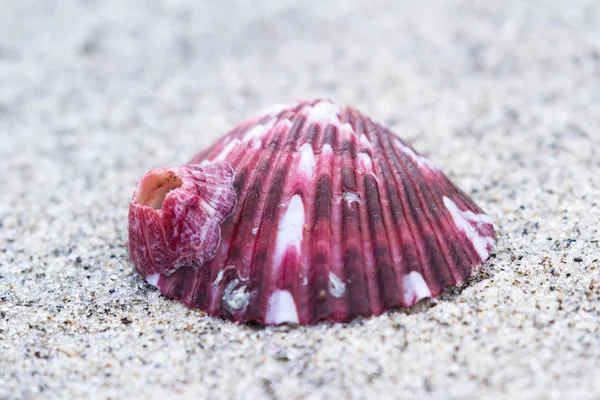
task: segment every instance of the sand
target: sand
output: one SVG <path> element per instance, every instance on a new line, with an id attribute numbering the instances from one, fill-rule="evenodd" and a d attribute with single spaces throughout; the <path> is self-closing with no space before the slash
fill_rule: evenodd
<path id="1" fill-rule="evenodd" d="M 453 398 L 600 398 L 600 154 L 600 5 L 594 1 L 427 1 L 418 6 L 399 1 L 74 1 L 16 1 L 0 0 L 0 171 L 2 175 L 0 211 L 0 398 L 193 398 L 200 399 Z M 345 324 L 320 323 L 309 327 L 263 327 L 237 324 L 210 317 L 162 297 L 135 273 L 127 255 L 127 208 L 136 179 L 152 167 L 184 162 L 241 120 L 267 105 L 314 97 L 330 97 L 355 106 L 385 122 L 436 163 L 492 217 L 497 226 L 497 244 L 489 261 L 466 284 L 408 310 L 397 310 Z"/>

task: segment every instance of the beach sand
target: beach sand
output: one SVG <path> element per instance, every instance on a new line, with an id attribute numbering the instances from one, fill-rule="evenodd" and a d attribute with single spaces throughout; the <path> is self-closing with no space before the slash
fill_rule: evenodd
<path id="1" fill-rule="evenodd" d="M 96 1 L 4 1 L 0 1 L 0 322 L 0 399 L 56 398 L 337 399 L 600 398 L 600 40 L 600 4 L 595 1 L 426 1 L 416 5 L 401 1 Z M 246 117 L 269 105 L 325 96 L 354 106 L 389 124 L 394 131 L 435 162 L 492 217 L 497 227 L 497 244 L 488 263 L 465 284 L 408 310 L 400 309 L 345 324 L 320 323 L 309 327 L 242 325 L 207 316 L 163 297 L 134 271 L 126 250 L 128 204 L 137 178 L 153 167 L 183 163 Z"/>

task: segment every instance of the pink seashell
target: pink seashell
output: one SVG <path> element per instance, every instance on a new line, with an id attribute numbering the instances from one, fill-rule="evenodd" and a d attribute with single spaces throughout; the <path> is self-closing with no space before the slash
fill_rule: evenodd
<path id="1" fill-rule="evenodd" d="M 486 260 L 494 243 L 492 221 L 430 161 L 421 156 L 388 129 L 354 109 L 326 100 L 316 100 L 273 109 L 242 123 L 215 144 L 194 157 L 188 165 L 152 170 L 138 181 L 129 210 L 129 246 L 132 260 L 144 278 L 168 297 L 177 299 L 187 306 L 199 308 L 212 315 L 220 315 L 236 321 L 258 321 L 264 324 L 298 323 L 309 324 L 318 320 L 347 321 L 359 315 L 377 315 L 396 306 L 410 307 L 423 298 L 436 296 L 447 287 L 462 283 L 472 270 Z"/>

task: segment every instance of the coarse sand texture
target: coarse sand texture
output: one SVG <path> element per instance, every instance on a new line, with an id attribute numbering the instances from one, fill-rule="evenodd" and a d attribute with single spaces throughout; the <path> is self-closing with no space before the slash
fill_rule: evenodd
<path id="1" fill-rule="evenodd" d="M 159 1 L 0 1 L 0 399 L 155 398 L 231 399 L 430 399 L 599 399 L 600 389 L 600 75 L 600 2 L 589 0 L 529 2 L 492 0 L 358 1 Z M 128 252 L 128 209 L 137 180 L 155 168 L 182 165 L 247 118 L 270 105 L 317 98 L 334 99 L 364 113 L 402 138 L 395 151 L 406 155 L 413 151 L 418 169 L 438 168 L 494 222 L 495 243 L 483 265 L 462 283 L 410 308 L 394 308 L 370 317 L 358 316 L 349 322 L 272 326 L 238 323 L 188 307 L 159 293 L 160 275 L 146 281 L 136 269 Z M 289 197 L 283 256 L 297 244 L 296 221 L 312 212 L 301 197 Z M 324 295 L 334 297 L 353 289 L 339 272 L 328 278 Z M 469 215 L 455 196 L 438 203 L 459 221 Z M 284 286 L 272 287 L 273 304 L 289 304 L 298 297 Z M 409 273 L 409 298 L 428 297 L 418 275 Z M 315 161 L 312 165 L 308 146 L 303 148 L 302 173 L 319 169 L 317 146 L 312 146 Z M 275 307 L 269 318 L 274 322 L 294 319 L 289 307 Z M 140 199 L 152 209 L 163 206 L 161 192 Z M 229 306 L 243 308 L 245 295 L 232 288 Z M 363 200 L 350 190 L 342 200 L 354 206 Z M 229 185 L 227 170 L 220 170 L 225 186 Z M 176 189 L 180 183 L 175 179 L 164 189 Z M 359 153 L 366 142 L 355 142 Z"/>

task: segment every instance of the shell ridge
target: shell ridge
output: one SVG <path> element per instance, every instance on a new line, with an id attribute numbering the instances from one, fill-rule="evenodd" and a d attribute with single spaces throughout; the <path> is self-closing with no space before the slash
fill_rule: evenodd
<path id="1" fill-rule="evenodd" d="M 364 306 L 366 306 L 369 312 L 374 315 L 379 315 L 384 311 L 381 294 L 379 275 L 376 270 L 375 255 L 373 247 L 370 244 L 371 231 L 369 225 L 369 219 L 366 195 L 362 195 L 359 203 L 351 205 L 356 208 L 359 249 L 360 265 L 362 282 L 365 302 Z M 365 194 L 366 190 L 365 173 L 359 171 L 359 152 L 355 151 L 353 155 L 353 169 L 352 171 L 357 193 Z M 355 114 L 352 109 L 346 108 L 342 122 L 349 124 L 356 135 L 360 135 L 359 128 Z M 352 284 L 349 289 L 352 290 Z"/>
<path id="2" fill-rule="evenodd" d="M 329 301 L 327 301 L 329 284 L 327 279 L 330 265 L 332 261 L 331 252 L 331 202 L 332 191 L 331 187 L 332 159 L 333 155 L 326 154 L 322 152 L 319 157 L 318 164 L 318 172 L 316 176 L 316 188 L 312 214 L 313 214 L 311 241 L 311 247 L 312 251 L 310 265 L 311 272 L 309 282 L 313 294 L 310 320 L 315 321 L 326 318 L 331 314 Z M 322 149 L 324 142 L 330 137 L 330 133 L 311 124 L 308 129 L 316 129 L 313 134 Z"/>
<path id="3" fill-rule="evenodd" d="M 358 210 L 360 238 L 362 259 L 365 266 L 363 272 L 365 283 L 365 287 L 368 295 L 367 300 L 369 308 L 373 314 L 377 315 L 383 312 L 383 308 L 381 296 L 379 290 L 380 285 L 379 281 L 379 277 L 376 271 L 376 264 L 374 255 L 374 251 L 368 239 L 371 235 L 369 224 L 368 210 L 365 198 L 363 204 L 357 205 Z M 364 177 L 358 177 L 357 183 L 358 188 L 361 193 L 366 193 L 366 186 Z"/>
<path id="4" fill-rule="evenodd" d="M 142 244 L 144 245 L 146 250 L 143 254 L 147 256 L 150 261 L 151 265 L 156 265 L 151 249 L 149 241 L 147 229 L 141 229 L 143 240 Z M 146 216 L 141 210 L 136 210 L 138 217 L 140 221 L 140 225 L 147 225 Z M 167 252 L 170 252 L 170 250 L 167 246 Z M 156 271 L 162 274 L 161 271 Z"/>
<path id="5" fill-rule="evenodd" d="M 481 264 L 482 260 L 480 258 L 471 242 L 469 246 L 462 245 L 465 240 L 469 240 L 467 236 L 459 228 L 455 223 L 452 214 L 444 202 L 444 197 L 453 198 L 456 203 L 461 207 L 469 210 L 473 209 L 484 214 L 477 206 L 471 208 L 472 201 L 462 201 L 465 195 L 462 191 L 452 184 L 449 179 L 445 178 L 444 183 L 447 183 L 447 188 L 453 189 L 453 193 L 451 193 L 447 190 L 441 190 L 438 194 L 439 200 L 443 207 L 439 206 L 447 221 L 453 222 L 448 224 L 457 243 L 461 243 L 462 246 L 462 252 L 467 259 L 464 268 L 467 275 L 472 268 L 472 266 Z"/>
<path id="6" fill-rule="evenodd" d="M 398 293 L 397 289 L 396 272 L 393 267 L 393 263 L 389 254 L 390 248 L 385 227 L 383 220 L 381 206 L 381 201 L 376 180 L 367 176 L 365 180 L 367 199 L 367 205 L 369 212 L 369 219 L 371 235 L 371 239 L 375 245 L 373 249 L 377 267 L 377 278 L 379 295 L 385 307 L 393 307 L 394 299 L 389 297 Z"/>
<path id="7" fill-rule="evenodd" d="M 305 236 L 306 216 L 306 200 L 301 185 L 304 180 L 313 180 L 315 171 L 315 157 L 312 147 L 302 140 L 305 132 L 302 128 L 302 120 L 295 131 L 289 132 L 282 151 L 287 155 L 282 166 L 287 173 L 283 173 L 281 204 L 287 204 L 285 210 L 281 209 L 277 221 L 277 235 L 274 245 L 274 251 L 270 263 L 272 271 L 276 273 L 274 277 L 275 289 L 287 290 L 294 306 L 297 307 L 300 286 L 297 277 L 301 275 L 301 250 L 306 240 Z M 293 255 L 288 252 L 292 246 L 297 252 Z M 270 297 L 275 296 L 274 292 Z"/>
<path id="8" fill-rule="evenodd" d="M 279 117 L 272 115 L 265 115 L 257 119 L 257 121 L 247 125 L 240 129 L 237 135 L 237 138 L 251 148 L 255 148 L 262 147 L 262 137 L 274 127 L 279 121 Z M 253 141 L 260 142 L 260 146 L 256 146 L 252 144 Z"/>
<path id="9" fill-rule="evenodd" d="M 428 208 L 421 197 L 421 188 L 416 184 L 414 174 L 418 170 L 412 159 L 405 155 L 398 157 L 399 164 L 395 165 L 390 156 L 397 156 L 390 141 L 388 136 L 388 146 L 385 146 L 383 153 L 391 166 L 398 172 L 402 171 L 406 177 L 405 185 L 406 199 L 414 215 L 416 223 L 415 235 L 414 238 L 416 243 L 421 243 L 424 258 L 423 273 L 424 280 L 427 284 L 431 293 L 437 294 L 440 290 L 448 285 L 448 278 L 452 279 L 447 261 L 440 250 L 436 245 L 437 241 L 437 237 L 434 230 L 427 212 Z M 412 302 L 419 301 L 419 297 L 413 297 Z M 410 280 L 403 282 L 410 284 L 415 281 Z M 405 293 L 412 292 L 405 287 Z"/>
<path id="10" fill-rule="evenodd" d="M 329 281 L 328 276 L 332 262 L 332 244 L 333 228 L 331 224 L 332 210 L 331 199 L 333 195 L 332 181 L 335 162 L 335 151 L 338 133 L 335 125 L 327 123 L 319 124 L 305 116 L 307 120 L 307 138 L 317 145 L 319 156 L 319 165 L 317 174 L 315 175 L 316 185 L 315 201 L 313 207 L 313 227 L 311 248 L 315 249 L 311 263 L 312 278 L 310 282 L 311 288 L 315 295 L 312 300 L 313 306 L 311 321 L 315 321 L 330 318 L 332 311 L 332 306 L 329 301 Z M 326 147 L 332 149 L 331 153 L 323 151 Z"/>
<path id="11" fill-rule="evenodd" d="M 243 209 L 243 205 L 246 200 L 245 196 L 241 198 L 241 193 L 236 191 L 237 202 L 238 204 L 235 210 L 221 227 L 221 245 L 219 249 L 226 244 L 223 243 L 223 236 L 228 237 L 226 245 L 227 251 L 224 255 L 222 251 L 206 265 L 207 273 L 206 271 L 207 279 L 199 279 L 200 273 L 198 273 L 198 278 L 196 284 L 192 290 L 194 301 L 198 302 L 198 296 L 203 295 L 207 297 L 205 301 L 209 306 L 209 311 L 214 312 L 218 305 L 217 297 L 223 293 L 225 286 L 221 285 L 211 286 L 218 274 L 226 268 L 228 257 L 232 247 L 231 246 L 235 238 L 235 233 L 240 226 L 234 223 L 236 216 L 237 210 Z M 241 157 L 241 163 L 253 158 L 260 154 L 260 152 L 241 152 L 234 161 L 239 161 Z M 235 173 L 235 178 L 233 182 L 234 187 L 240 175 Z M 224 235 L 225 231 L 233 230 L 230 234 Z"/>
<path id="12" fill-rule="evenodd" d="M 237 138 L 242 142 L 246 142 L 244 138 L 249 132 L 258 126 L 263 126 L 269 123 L 273 119 L 277 120 L 279 115 L 266 112 L 255 115 L 257 116 L 252 117 L 238 125 L 225 135 L 225 137 L 229 137 L 233 139 Z M 273 124 L 277 123 L 275 121 Z"/>
<path id="13" fill-rule="evenodd" d="M 249 270 L 251 275 L 249 283 L 251 292 L 257 291 L 257 301 L 254 309 L 249 310 L 250 314 L 246 315 L 246 319 L 256 319 L 264 321 L 265 315 L 261 311 L 269 309 L 269 300 L 276 288 L 275 276 L 270 275 L 273 271 L 273 252 L 275 244 L 271 237 L 270 232 L 277 232 L 277 227 L 283 211 L 280 206 L 283 195 L 283 188 L 286 178 L 286 170 L 285 166 L 291 158 L 290 152 L 285 149 L 279 138 L 279 144 L 274 147 L 272 151 L 275 157 L 275 161 L 269 165 L 267 176 L 263 182 L 280 182 L 281 190 L 272 190 L 278 188 L 271 184 L 269 190 L 261 191 L 261 197 L 264 196 L 264 204 L 260 212 L 260 218 L 259 229 L 254 248 L 254 255 L 258 255 L 262 250 L 265 254 L 259 258 L 258 262 L 263 263 L 262 268 L 257 267 L 257 257 L 253 257 Z M 273 209 L 271 225 L 264 226 L 269 221 L 265 220 L 265 212 L 271 208 Z M 263 289 L 258 291 L 257 286 Z"/>
<path id="14" fill-rule="evenodd" d="M 456 244 L 462 241 L 458 227 L 453 223 L 443 223 L 454 220 L 449 215 L 449 211 L 444 203 L 444 197 L 455 197 L 455 186 L 450 183 L 453 186 L 448 186 L 453 192 L 451 195 L 447 189 L 443 194 L 440 189 L 433 196 L 438 212 L 438 223 L 441 233 L 440 239 L 448 237 L 454 240 L 446 240 L 446 249 L 448 256 L 455 260 L 456 271 L 461 279 L 456 282 L 463 282 L 470 272 L 473 266 L 482 263 L 469 248 L 463 248 L 462 252 L 455 251 Z M 445 182 L 450 182 L 446 180 Z"/>
<path id="15" fill-rule="evenodd" d="M 380 125 L 368 118 L 365 124 L 367 129 L 364 130 L 370 133 L 372 137 L 376 137 L 378 146 L 383 157 L 377 164 L 380 172 L 383 178 L 380 183 L 381 189 L 385 194 L 385 199 L 388 206 L 381 208 L 388 211 L 385 216 L 387 229 L 391 237 L 390 241 L 391 251 L 393 255 L 392 259 L 394 263 L 398 286 L 402 287 L 403 277 L 408 271 L 405 261 L 406 257 L 402 240 L 402 236 L 400 230 L 400 226 L 397 222 L 392 209 L 396 203 L 402 209 L 400 202 L 400 194 L 397 185 L 391 185 L 395 182 L 393 170 L 395 169 L 395 165 L 390 162 L 385 145 L 387 137 L 386 132 L 381 133 Z"/>
<path id="16" fill-rule="evenodd" d="M 223 261 L 226 260 L 230 251 L 233 238 L 231 231 L 236 229 L 236 225 L 232 223 L 232 216 L 230 216 L 221 227 L 222 236 L 230 238 L 227 241 L 221 240 L 219 251 L 214 258 L 204 265 L 203 271 L 205 270 L 202 274 L 206 275 L 205 279 L 200 279 L 201 272 L 199 271 L 197 275 L 197 281 L 193 289 L 192 302 L 209 303 L 208 310 L 214 312 L 217 307 L 217 295 L 225 289 L 218 284 L 223 278 L 223 273 L 227 268 Z M 200 299 L 199 296 L 204 296 L 206 299 Z M 226 248 L 224 253 L 222 248 Z"/>
<path id="17" fill-rule="evenodd" d="M 254 225 L 254 221 L 257 221 L 257 228 L 256 233 L 251 236 L 252 240 L 251 245 L 246 247 L 246 253 L 250 251 L 252 255 L 257 255 L 257 249 L 264 235 L 263 226 L 263 215 L 269 199 L 269 190 L 263 190 L 263 182 L 270 182 L 276 173 L 276 168 L 283 152 L 274 150 L 258 152 L 262 154 L 258 162 L 258 167 L 252 171 L 252 175 L 248 180 L 248 188 L 246 192 L 245 202 L 247 200 L 252 191 L 252 187 L 256 187 L 257 200 L 251 212 L 252 218 L 248 218 L 247 224 Z M 262 279 L 257 278 L 258 269 L 254 257 L 250 257 L 251 261 L 246 267 L 248 279 L 248 290 L 253 296 L 260 297 L 260 293 L 256 293 L 256 286 Z M 247 309 L 243 319 L 260 319 L 260 307 Z M 232 243 L 240 241 L 239 247 L 243 247 L 244 238 L 239 235 L 239 231 L 246 225 L 242 222 L 237 224 L 235 237 L 233 238 Z M 241 217 L 253 205 L 244 203 L 244 207 L 241 212 Z M 227 257 L 227 264 L 231 263 L 231 251 Z M 242 256 L 242 264 L 246 264 Z M 267 258 L 261 261 L 267 263 Z"/>
<path id="18" fill-rule="evenodd" d="M 231 281 L 236 278 L 227 279 L 224 275 L 234 275 L 227 273 L 226 261 L 229 257 L 232 247 L 231 245 L 234 239 L 235 231 L 238 229 L 237 224 L 231 224 L 231 222 L 227 224 L 227 231 L 232 230 L 226 248 L 227 249 L 225 253 L 218 254 L 207 267 L 208 267 L 207 279 L 203 280 L 199 280 L 198 284 L 195 289 L 194 297 L 198 296 L 200 284 L 204 287 L 203 294 L 207 297 L 206 301 L 209 305 L 209 312 L 215 312 L 219 309 L 221 296 L 224 295 L 226 287 L 225 282 L 229 283 Z M 221 231 L 225 231 L 224 226 Z M 225 244 L 221 243 L 222 247 Z"/>
<path id="19" fill-rule="evenodd" d="M 336 199 L 342 196 L 342 183 L 341 178 L 344 158 L 343 153 L 339 153 L 333 160 L 330 183 L 331 190 L 330 203 L 331 217 L 330 221 L 332 234 L 331 241 L 330 262 L 327 269 L 327 300 L 329 304 L 330 315 L 333 320 L 339 321 L 343 321 L 347 319 L 349 310 L 347 292 L 339 296 L 334 296 L 331 290 L 335 284 L 332 285 L 332 273 L 342 283 L 346 282 L 346 273 L 343 255 L 343 251 L 344 245 L 342 244 L 343 224 L 343 220 L 342 209 L 336 205 Z M 337 148 L 344 148 L 343 140 L 340 130 L 337 125 L 330 124 L 336 130 Z"/>
<path id="20" fill-rule="evenodd" d="M 245 181 L 243 183 L 238 196 L 245 201 L 258 173 L 262 164 L 268 160 L 270 161 L 275 152 L 267 152 L 262 150 L 249 148 L 251 149 L 247 153 L 248 157 L 246 155 L 238 165 L 246 171 Z M 236 222 L 238 221 L 244 208 L 242 207 L 238 207 L 238 212 L 234 214 L 236 217 Z M 248 168 L 252 165 L 256 166 L 253 168 Z M 251 174 L 248 177 L 248 170 Z"/>
<path id="21" fill-rule="evenodd" d="M 230 141 L 237 138 L 237 132 L 240 127 L 236 127 L 221 137 L 214 143 L 210 146 L 198 153 L 193 156 L 189 163 L 190 164 L 200 164 L 203 162 L 209 162 L 209 160 L 214 160 L 219 153 L 225 148 Z"/>
<path id="22" fill-rule="evenodd" d="M 240 166 L 245 167 L 246 171 L 250 170 L 251 174 L 245 181 L 240 191 L 240 197 L 245 198 L 254 181 L 255 176 L 257 175 L 257 171 L 265 160 L 268 159 L 270 160 L 275 152 L 266 152 L 262 149 L 251 149 L 250 153 L 252 154 L 252 157 L 246 157 L 240 162 Z M 275 129 L 269 129 L 273 133 L 267 137 L 269 138 L 263 140 L 263 142 L 269 140 L 277 130 Z M 288 133 L 289 135 L 294 129 L 295 125 L 291 125 L 293 126 L 289 128 Z M 247 168 L 252 164 L 259 167 L 257 168 Z M 279 120 L 274 123 L 274 127 L 276 127 L 279 121 Z M 255 163 L 256 155 L 259 155 L 258 159 Z M 239 213 L 237 214 L 241 214 L 242 207 Z"/>
<path id="23" fill-rule="evenodd" d="M 372 235 L 370 223 L 367 193 L 367 172 L 358 172 L 358 168 L 354 174 L 358 174 L 357 184 L 359 192 L 364 194 L 363 203 L 359 205 L 359 213 L 361 240 L 361 246 L 365 268 L 364 273 L 368 296 L 369 307 L 375 315 L 381 314 L 385 309 L 382 296 L 380 276 L 377 269 L 377 264 L 375 251 L 371 239 Z M 352 123 L 353 129 L 359 134 L 364 131 L 361 121 L 355 117 L 353 113 L 348 112 L 348 116 Z M 355 161 L 358 165 L 358 153 Z"/>
<path id="24" fill-rule="evenodd" d="M 470 210 L 476 214 L 487 215 L 487 213 L 478 206 L 464 191 L 457 187 L 455 187 L 455 190 L 458 195 L 454 201 L 456 202 L 458 201 L 462 203 L 463 208 Z M 457 203 L 458 205 L 462 204 Z"/>
<path id="25" fill-rule="evenodd" d="M 392 200 L 389 193 L 387 183 L 390 178 L 391 173 L 384 157 L 380 154 L 378 158 L 373 160 L 373 168 L 375 176 L 373 180 L 373 184 L 377 193 L 377 207 L 380 214 L 382 236 L 385 240 L 385 242 L 378 252 L 386 252 L 380 256 L 386 260 L 385 264 L 379 259 L 380 279 L 384 280 L 381 287 L 384 303 L 388 307 L 394 307 L 402 304 L 402 298 L 400 295 L 402 286 L 403 270 L 402 260 L 405 258 L 402 255 L 402 248 L 396 224 L 393 217 L 390 204 Z M 361 116 L 360 120 L 363 128 L 363 132 L 367 137 L 371 136 L 370 140 L 376 148 L 383 150 L 380 137 L 378 135 L 371 120 L 365 116 Z M 387 270 L 382 267 L 386 266 Z M 371 174 L 366 174 L 367 177 Z"/>
<path id="26" fill-rule="evenodd" d="M 431 188 L 435 193 L 432 194 L 438 208 L 439 225 L 440 225 L 441 234 L 440 241 L 444 238 L 452 238 L 453 240 L 447 240 L 448 252 L 449 250 L 448 256 L 452 259 L 455 264 L 462 283 L 469 274 L 473 265 L 476 265 L 476 260 L 473 259 L 470 249 L 463 249 L 463 251 L 458 251 L 456 246 L 460 243 L 461 239 L 459 232 L 455 224 L 446 223 L 449 219 L 446 206 L 442 207 L 444 197 L 449 195 L 448 191 L 442 191 L 440 187 Z"/>
<path id="27" fill-rule="evenodd" d="M 298 317 L 301 322 L 312 322 L 312 296 L 311 296 L 313 288 L 312 283 L 310 279 L 311 275 L 311 258 L 313 253 L 312 238 L 312 233 L 313 229 L 312 222 L 314 218 L 314 198 L 311 191 L 307 191 L 303 193 L 306 206 L 304 207 L 305 211 L 306 227 L 304 231 L 304 237 L 301 246 L 301 251 L 299 259 L 299 271 L 298 276 L 299 280 L 297 290 L 296 303 L 298 307 Z"/>
<path id="28" fill-rule="evenodd" d="M 489 256 L 489 250 L 493 245 L 494 241 L 492 236 L 488 236 L 485 231 L 481 233 L 482 225 L 490 223 L 488 215 L 482 214 L 474 214 L 470 209 L 463 210 L 453 201 L 449 197 L 444 197 L 444 203 L 454 222 L 454 224 L 464 235 L 470 243 L 477 254 L 479 258 L 477 264 L 483 263 Z M 473 226 L 473 222 L 477 224 L 477 227 Z"/>
<path id="29" fill-rule="evenodd" d="M 439 203 L 435 197 L 429 191 L 429 185 L 417 185 L 418 180 L 426 182 L 430 181 L 433 176 L 438 177 L 429 173 L 429 178 L 424 175 L 417 161 L 410 157 L 402 159 L 398 152 L 403 150 L 394 146 L 392 140 L 388 140 L 388 150 L 393 154 L 393 162 L 397 162 L 405 164 L 410 163 L 413 167 L 408 169 L 409 177 L 424 214 L 424 219 L 430 228 L 438 248 L 433 244 L 428 245 L 430 249 L 440 249 L 440 252 L 433 250 L 432 255 L 439 259 L 440 255 L 445 264 L 438 262 L 435 263 L 440 272 L 444 272 L 441 268 L 445 268 L 454 282 L 445 282 L 441 283 L 442 289 L 456 282 L 461 282 L 464 278 L 463 273 L 452 257 L 448 245 L 449 240 L 445 239 L 445 228 L 441 225 L 443 213 L 440 212 Z M 437 178 L 433 183 L 435 185 L 439 184 Z"/>
<path id="30" fill-rule="evenodd" d="M 232 309 L 226 310 L 224 299 L 226 289 L 232 280 L 237 279 L 240 285 L 244 282 L 244 275 L 249 275 L 243 273 L 243 263 L 235 272 L 225 272 L 227 266 L 231 265 L 231 254 L 239 237 L 238 233 L 242 226 L 241 224 L 235 222 L 246 207 L 246 202 L 248 197 L 248 193 L 258 169 L 254 169 L 251 176 L 244 175 L 245 180 L 238 194 L 238 204 L 237 211 L 231 217 L 231 232 L 228 236 L 227 251 L 211 264 L 208 279 L 204 280 L 197 285 L 195 291 L 208 297 L 207 302 L 210 306 L 209 311 L 214 312 L 220 309 L 220 314 L 226 314 Z M 259 151 L 253 148 L 248 143 L 246 152 L 240 151 L 235 158 L 234 165 L 244 165 L 255 164 L 260 166 L 264 158 L 270 157 L 272 153 Z M 242 129 L 237 128 L 233 130 L 240 137 L 252 127 L 259 123 L 270 120 L 268 116 L 265 116 L 245 125 Z M 219 282 L 211 287 L 219 273 L 223 273 Z M 203 285 L 203 291 L 198 290 Z M 230 292 L 235 289 L 231 288 Z"/>
<path id="31" fill-rule="evenodd" d="M 297 265 L 297 253 L 303 241 L 303 231 L 305 215 L 303 201 L 300 196 L 294 194 L 288 202 L 292 190 L 289 177 L 285 172 L 289 167 L 289 163 L 293 161 L 290 153 L 284 153 L 286 156 L 276 175 L 281 176 L 281 190 L 276 191 L 272 199 L 277 202 L 275 206 L 272 230 L 275 234 L 275 238 L 268 243 L 267 254 L 267 260 L 262 270 L 263 280 L 262 291 L 264 306 L 266 310 L 266 322 L 277 324 L 285 322 L 297 322 L 297 309 L 294 297 L 295 291 L 294 282 L 289 279 L 294 276 Z M 296 253 L 289 254 L 290 248 L 296 248 Z M 287 207 L 282 207 L 283 202 L 287 203 Z"/>
<path id="32" fill-rule="evenodd" d="M 250 189 L 256 193 L 257 199 L 252 211 L 248 210 L 251 205 L 248 202 L 246 212 L 250 212 L 258 222 L 258 228 L 253 236 L 253 244 L 246 249 L 251 249 L 252 256 L 248 266 L 248 281 L 249 291 L 255 295 L 256 300 L 247 310 L 243 320 L 248 320 L 252 319 L 261 320 L 262 302 L 262 298 L 260 286 L 263 281 L 263 272 L 268 262 L 267 250 L 263 249 L 265 246 L 264 242 L 269 240 L 264 238 L 269 236 L 272 228 L 264 219 L 263 214 L 271 201 L 271 192 L 262 190 L 260 181 L 255 180 L 253 186 L 257 189 Z M 273 166 L 266 166 L 265 169 L 264 181 L 270 181 L 274 171 Z M 243 243 L 243 237 L 238 235 L 236 239 Z M 279 155 L 274 152 L 271 155 L 277 159 Z M 248 221 L 248 225 L 252 222 Z M 251 216 L 248 216 L 249 221 Z M 240 226 L 241 229 L 243 221 Z"/>
<path id="33" fill-rule="evenodd" d="M 298 129 L 298 144 L 301 143 L 300 147 L 311 145 L 314 156 L 314 163 L 311 176 L 302 178 L 297 183 L 296 188 L 294 193 L 300 195 L 303 199 L 305 218 L 305 228 L 303 234 L 303 239 L 301 245 L 301 250 L 298 259 L 298 275 L 295 294 L 295 300 L 298 312 L 298 318 L 301 323 L 314 323 L 312 310 L 314 310 L 313 303 L 313 283 L 311 279 L 313 244 L 313 234 L 315 210 L 314 209 L 316 191 L 312 188 L 316 186 L 324 158 L 318 153 L 318 147 L 315 143 L 316 135 L 315 129 L 311 129 L 311 125 L 305 123 L 307 118 L 298 114 L 298 122 L 302 129 Z"/>
<path id="34" fill-rule="evenodd" d="M 238 195 L 238 203 L 242 203 L 242 207 L 238 206 L 236 211 L 232 216 L 235 223 L 238 223 L 243 213 L 245 203 L 257 175 L 265 159 L 270 159 L 272 152 L 256 151 L 247 152 L 248 157 L 244 158 L 240 164 L 240 166 L 245 174 L 238 174 L 238 177 L 245 179 L 237 185 L 241 185 Z M 249 168 L 252 164 L 255 168 Z M 251 174 L 247 174 L 249 170 Z"/>
<path id="35" fill-rule="evenodd" d="M 424 276 L 427 265 L 427 260 L 423 246 L 418 240 L 420 235 L 416 228 L 418 226 L 415 211 L 411 206 L 408 199 L 407 186 L 405 183 L 407 178 L 404 175 L 402 169 L 393 167 L 391 171 L 392 177 L 397 188 L 398 196 L 402 207 L 402 217 L 407 227 L 405 235 L 407 242 L 402 241 L 404 249 L 405 257 L 407 249 L 413 250 L 415 258 L 412 265 L 406 265 L 406 260 L 403 262 L 405 274 L 415 271 Z M 378 142 L 381 140 L 377 134 L 377 131 L 368 131 L 371 137 L 367 136 L 372 143 L 374 135 Z M 412 299 L 404 298 L 403 306 L 411 306 L 413 303 Z M 384 152 L 382 152 L 389 165 L 394 165 L 389 162 L 388 155 Z M 417 265 L 414 265 L 415 260 L 418 265 L 419 270 L 414 269 Z M 404 281 L 402 277 L 401 283 L 404 290 Z M 403 237 L 402 232 L 399 231 L 399 237 Z"/>
<path id="36" fill-rule="evenodd" d="M 381 258 L 381 251 L 378 251 L 380 247 L 377 240 L 378 231 L 374 225 L 373 215 L 377 213 L 373 210 L 374 205 L 372 197 L 373 191 L 373 186 L 377 192 L 377 179 L 376 172 L 373 168 L 374 160 L 370 162 L 371 169 L 360 168 L 361 179 L 359 181 L 361 185 L 361 193 L 364 193 L 364 217 L 362 225 L 367 233 L 363 238 L 363 243 L 369 247 L 370 252 L 364 252 L 372 264 L 371 276 L 368 276 L 371 307 L 375 308 L 380 307 L 384 309 L 388 307 L 388 301 L 385 296 L 388 291 L 385 286 L 388 279 L 383 273 Z M 362 115 L 355 110 L 350 110 L 349 113 L 353 119 L 353 128 L 357 135 L 367 135 L 365 123 Z M 363 153 L 358 153 L 356 162 L 360 166 L 364 166 Z M 380 207 L 378 199 L 375 203 Z"/>
<path id="37" fill-rule="evenodd" d="M 169 246 L 169 242 L 167 239 L 166 230 L 165 226 L 162 222 L 162 211 L 158 212 L 159 217 L 155 214 L 145 214 L 140 211 L 139 215 L 143 215 L 143 220 L 146 224 L 148 218 L 151 218 L 157 220 L 156 224 L 161 226 L 160 235 L 162 241 L 157 241 L 161 247 L 164 247 L 164 255 L 157 251 L 157 254 L 153 254 L 156 252 L 149 252 L 148 255 L 154 264 L 161 264 L 157 259 L 159 255 L 163 255 L 164 257 L 168 259 L 173 257 L 173 249 Z M 145 242 L 148 247 L 149 241 L 148 231 L 147 228 L 144 232 Z M 162 272 L 159 274 L 167 276 L 171 274 Z M 173 269 L 171 273 L 174 271 Z M 186 212 L 187 215 L 187 209 Z"/>
<path id="38" fill-rule="evenodd" d="M 243 274 L 240 267 L 236 269 L 229 267 L 233 266 L 237 267 L 237 265 L 231 263 L 232 254 L 235 248 L 236 242 L 241 239 L 239 232 L 244 225 L 237 223 L 230 223 L 227 228 L 231 230 L 229 243 L 225 252 L 212 266 L 209 278 L 204 284 L 209 287 L 212 285 L 215 289 L 207 291 L 209 298 L 209 302 L 213 310 L 221 309 L 226 296 L 226 290 L 232 281 L 236 281 L 236 285 L 247 280 L 247 278 L 244 279 Z M 231 288 L 230 292 L 235 289 L 235 285 Z M 245 207 L 245 200 L 242 207 Z M 222 310 L 219 314 L 224 314 Z M 232 270 L 232 272 L 227 271 Z"/>
<path id="39" fill-rule="evenodd" d="M 345 282 L 341 281 L 336 275 L 330 277 L 330 292 L 335 296 L 346 295 L 350 317 L 360 314 L 364 315 L 372 312 L 367 285 L 366 268 L 362 268 L 365 264 L 363 259 L 359 207 L 363 200 L 356 194 L 358 201 L 349 200 L 345 193 L 360 193 L 357 182 L 357 151 L 354 149 L 345 160 L 341 174 L 343 195 L 338 201 L 342 210 L 343 228 L 343 262 L 345 277 Z M 349 123 L 347 111 L 344 115 L 344 123 Z"/>

